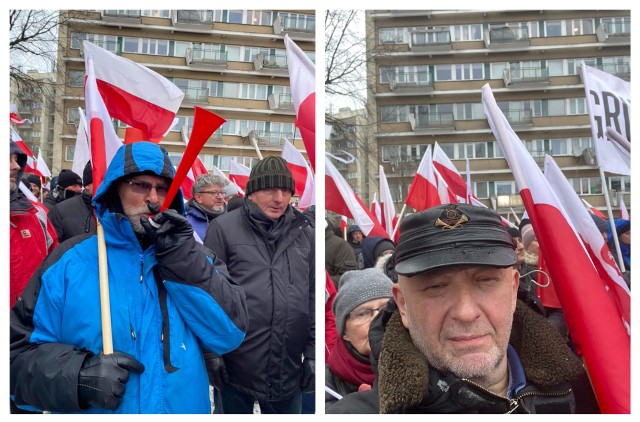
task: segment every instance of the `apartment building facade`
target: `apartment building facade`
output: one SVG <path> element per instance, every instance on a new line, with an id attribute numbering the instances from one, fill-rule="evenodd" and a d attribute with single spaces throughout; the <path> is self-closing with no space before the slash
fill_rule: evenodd
<path id="1" fill-rule="evenodd" d="M 592 137 L 581 74 L 581 62 L 630 81 L 630 10 L 556 10 L 506 11 L 374 10 L 366 12 L 367 51 L 372 55 L 367 66 L 367 80 L 373 91 L 369 96 L 370 122 L 374 128 L 378 159 L 382 163 L 399 213 L 426 146 L 437 142 L 465 178 L 468 158 L 473 193 L 486 205 L 509 217 L 511 209 L 519 216 L 524 210 L 510 170 L 484 116 L 481 100 L 481 87 L 488 82 L 497 102 L 517 134 L 541 167 L 546 153 L 552 155 L 579 195 L 594 207 L 605 211 L 605 201 L 601 180 L 593 151 Z M 608 174 L 606 178 L 613 207 L 617 207 L 621 198 L 630 209 L 630 177 Z"/>
<path id="2" fill-rule="evenodd" d="M 91 10 L 87 11 L 62 11 L 69 17 L 59 30 L 58 79 L 65 82 L 62 91 L 56 98 L 55 146 L 53 150 L 53 166 L 56 171 L 71 167 L 79 117 L 78 107 L 84 108 L 83 81 L 85 72 L 82 41 L 87 40 L 120 56 L 141 64 L 169 79 L 186 94 L 177 115 L 178 122 L 159 144 L 168 150 L 173 162 L 177 165 L 185 148 L 182 131 L 189 137 L 193 127 L 194 106 L 198 106 L 222 116 L 226 121 L 207 141 L 199 157 L 210 171 L 214 166 L 226 172 L 232 160 L 250 167 L 258 160 L 258 155 L 280 155 L 286 138 L 306 156 L 299 131 L 295 127 L 295 111 L 292 103 L 284 41 L 285 33 L 315 62 L 315 17 L 313 11 L 295 10 Z M 125 126 L 122 122 L 114 121 L 119 137 L 124 138 Z"/>

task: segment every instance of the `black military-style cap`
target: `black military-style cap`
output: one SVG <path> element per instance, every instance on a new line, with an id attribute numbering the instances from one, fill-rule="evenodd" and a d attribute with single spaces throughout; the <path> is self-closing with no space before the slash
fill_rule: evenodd
<path id="1" fill-rule="evenodd" d="M 394 256 L 396 272 L 401 275 L 410 276 L 440 268 L 455 265 L 478 265 L 500 267 L 509 267 L 516 263 L 515 245 L 513 239 L 501 222 L 499 215 L 492 209 L 465 204 L 446 204 L 413 214 L 403 219 L 400 225 L 400 235 Z"/>

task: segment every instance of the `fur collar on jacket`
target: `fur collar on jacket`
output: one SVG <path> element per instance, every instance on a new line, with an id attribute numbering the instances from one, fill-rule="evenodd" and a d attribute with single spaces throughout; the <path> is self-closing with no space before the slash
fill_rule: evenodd
<path id="1" fill-rule="evenodd" d="M 408 330 L 402 324 L 398 309 L 396 310 L 388 321 L 382 341 L 382 351 L 379 357 L 378 368 L 378 380 L 380 413 L 396 413 L 416 406 L 423 400 L 429 380 L 429 368 L 426 359 L 413 343 Z M 519 301 L 514 316 L 510 343 L 518 353 L 528 382 L 533 384 L 540 389 L 547 389 L 574 379 L 583 372 L 582 364 L 566 345 L 558 333 L 543 317 L 532 311 Z"/>

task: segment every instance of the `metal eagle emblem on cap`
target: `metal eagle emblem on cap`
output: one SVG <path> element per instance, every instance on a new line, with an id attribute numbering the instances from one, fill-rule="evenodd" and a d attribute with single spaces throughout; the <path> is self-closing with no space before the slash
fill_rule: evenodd
<path id="1" fill-rule="evenodd" d="M 439 218 L 437 218 L 434 225 L 443 229 L 454 229 L 459 227 L 469 221 L 469 217 L 460 211 L 455 204 L 450 204 L 444 209 Z"/>

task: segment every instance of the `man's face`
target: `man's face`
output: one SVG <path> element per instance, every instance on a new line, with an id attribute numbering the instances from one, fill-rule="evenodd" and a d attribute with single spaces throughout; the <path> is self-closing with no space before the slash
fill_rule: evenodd
<path id="1" fill-rule="evenodd" d="M 10 191 L 12 191 L 18 186 L 17 183 L 19 182 L 17 178 L 18 173 L 20 169 L 20 166 L 17 161 L 17 154 L 10 154 Z"/>
<path id="2" fill-rule="evenodd" d="M 209 185 L 200 189 L 200 191 L 195 193 L 194 198 L 196 202 L 206 209 L 216 212 L 224 211 L 224 203 L 225 205 L 223 186 L 217 185 Z"/>
<path id="3" fill-rule="evenodd" d="M 32 193 L 37 197 L 39 196 L 40 192 L 40 188 L 37 184 L 33 183 L 30 183 L 30 188 Z"/>
<path id="4" fill-rule="evenodd" d="M 127 181 L 119 182 L 118 191 L 124 212 L 131 222 L 133 229 L 136 233 L 145 233 L 139 218 L 143 216 L 147 218 L 151 215 L 151 211 L 147 205 L 154 204 L 159 208 L 166 196 L 170 183 L 167 179 L 159 176 L 147 175 L 138 175 Z M 150 185 L 156 186 L 154 189 Z"/>
<path id="5" fill-rule="evenodd" d="M 393 293 L 402 318 L 403 325 L 409 330 L 414 343 L 434 367 L 442 371 L 450 371 L 459 377 L 472 379 L 482 385 L 491 385 L 495 380 L 505 376 L 507 369 L 506 354 L 517 298 L 518 274 L 512 267 L 503 269 L 483 266 L 462 265 L 449 267 L 410 277 L 399 275 L 399 283 L 393 286 Z"/>
<path id="6" fill-rule="evenodd" d="M 363 233 L 359 231 L 354 231 L 352 235 L 353 243 L 360 243 L 363 239 Z"/>
<path id="7" fill-rule="evenodd" d="M 521 237 L 515 237 L 513 238 L 516 243 L 516 250 L 515 250 L 517 258 L 516 266 L 519 267 L 521 266 L 525 259 L 524 246 Z"/>
<path id="8" fill-rule="evenodd" d="M 254 192 L 248 196 L 248 199 L 257 205 L 262 211 L 266 215 L 274 221 L 284 214 L 290 201 L 292 194 L 288 189 L 276 188 L 271 188 L 269 189 L 265 189 Z"/>

